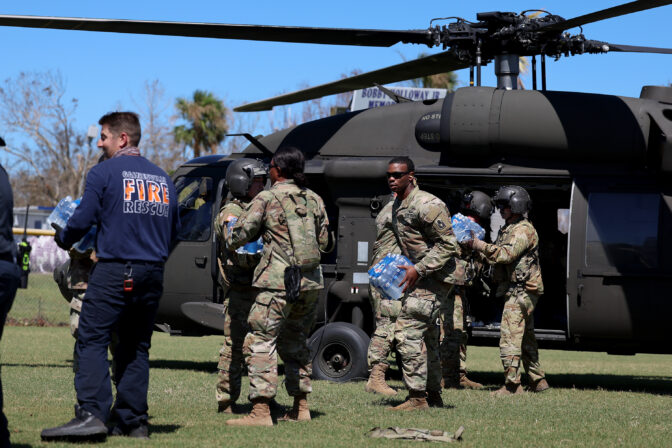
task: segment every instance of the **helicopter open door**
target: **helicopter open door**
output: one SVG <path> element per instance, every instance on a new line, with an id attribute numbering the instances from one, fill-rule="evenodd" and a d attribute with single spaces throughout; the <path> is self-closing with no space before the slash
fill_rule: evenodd
<path id="1" fill-rule="evenodd" d="M 568 311 L 568 330 L 572 341 L 588 349 L 601 340 L 610 340 L 613 353 L 657 352 L 668 344 L 672 338 L 668 324 L 672 311 L 670 292 L 672 285 L 672 264 L 670 258 L 672 219 L 671 213 L 672 197 L 649 179 L 615 176 L 606 178 L 577 179 L 573 186 L 571 205 L 571 222 L 569 240 L 567 289 Z"/>
<path id="2" fill-rule="evenodd" d="M 162 325 L 162 315 L 170 314 L 181 317 L 181 322 L 172 324 L 172 327 L 179 326 L 178 332 L 188 333 L 195 323 L 183 315 L 182 303 L 187 302 L 213 302 L 213 287 L 217 272 L 214 244 L 214 217 L 218 210 L 221 197 L 221 182 L 216 171 L 203 169 L 193 169 L 185 175 L 177 175 L 175 182 L 178 198 L 178 212 L 180 216 L 181 228 L 176 245 L 166 263 L 164 279 L 164 294 L 162 300 L 161 312 L 157 318 L 157 324 Z M 168 328 L 163 331 L 175 332 L 175 328 Z"/>

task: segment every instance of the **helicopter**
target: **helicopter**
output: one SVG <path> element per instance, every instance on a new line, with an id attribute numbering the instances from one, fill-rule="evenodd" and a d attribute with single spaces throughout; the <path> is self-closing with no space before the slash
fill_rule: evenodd
<path id="1" fill-rule="evenodd" d="M 228 192 L 224 179 L 227 166 L 238 157 L 258 158 L 268 163 L 278 147 L 295 145 L 305 153 L 308 183 L 325 201 L 336 249 L 322 257 L 325 286 L 318 305 L 316 325 L 309 342 L 314 355 L 314 376 L 339 381 L 366 376 L 366 353 L 373 320 L 368 294 L 368 270 L 375 233 L 374 218 L 391 196 L 384 177 L 389 159 L 401 155 L 412 157 L 419 186 L 444 200 L 451 211 L 458 211 L 462 195 L 475 189 L 492 194 L 501 186 L 514 184 L 526 187 L 534 204 L 529 216 L 540 236 L 540 261 L 547 290 L 535 312 L 535 334 L 542 347 L 600 351 L 616 354 L 672 353 L 666 318 L 672 311 L 667 292 L 672 284 L 672 87 L 644 85 L 639 98 L 546 90 L 546 59 L 614 52 L 672 54 L 672 49 L 629 45 L 592 40 L 568 30 L 604 20 L 666 5 L 672 1 L 640 0 L 568 19 L 549 13 L 482 12 L 473 21 L 455 17 L 421 30 L 375 30 L 136 21 L 0 15 L 0 25 L 129 33 L 383 47 L 403 43 L 442 48 L 439 53 L 310 88 L 239 106 L 236 111 L 256 111 L 344 92 L 468 67 L 471 84 L 439 99 L 411 101 L 388 92 L 398 104 L 335 115 L 305 123 L 261 137 L 244 134 L 251 144 L 241 153 L 233 156 L 209 155 L 186 162 L 174 172 L 184 230 L 166 265 L 163 295 L 156 328 L 177 335 L 219 334 L 223 325 L 222 310 L 223 294 L 219 286 L 213 221 Z M 490 299 L 474 296 L 471 300 L 470 342 L 480 344 L 495 344 L 499 336 L 496 307 Z M 532 90 L 518 90 L 518 57 L 532 57 Z M 483 68 L 493 64 L 498 86 L 481 86 Z"/>

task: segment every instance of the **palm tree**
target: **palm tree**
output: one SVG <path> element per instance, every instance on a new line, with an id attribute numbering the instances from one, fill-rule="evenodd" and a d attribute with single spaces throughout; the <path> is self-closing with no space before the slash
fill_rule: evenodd
<path id="1" fill-rule="evenodd" d="M 183 143 L 193 149 L 194 157 L 200 157 L 202 148 L 214 154 L 219 144 L 223 141 L 228 129 L 227 115 L 228 111 L 223 102 L 210 92 L 197 90 L 193 94 L 193 100 L 182 98 L 176 99 L 176 108 L 181 119 L 185 120 L 188 124 L 175 126 L 173 132 L 176 143 Z"/>

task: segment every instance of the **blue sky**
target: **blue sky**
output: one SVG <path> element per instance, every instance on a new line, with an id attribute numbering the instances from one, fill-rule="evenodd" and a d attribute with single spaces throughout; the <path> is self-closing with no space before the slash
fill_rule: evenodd
<path id="1" fill-rule="evenodd" d="M 145 82 L 158 78 L 166 90 L 166 97 L 188 96 L 196 89 L 210 90 L 225 100 L 229 107 L 295 90 L 303 86 L 329 82 L 354 69 L 369 71 L 414 58 L 422 51 L 439 51 L 411 45 L 377 48 L 273 43 L 157 36 L 147 36 L 0 27 L 0 38 L 3 50 L 0 65 L 0 80 L 15 76 L 22 71 L 59 70 L 67 82 L 67 94 L 79 100 L 76 125 L 83 130 L 106 112 L 117 109 L 135 109 L 133 99 L 140 97 Z M 364 1 L 342 0 L 335 2 L 258 0 L 250 1 L 192 1 L 118 0 L 113 2 L 25 0 L 2 4 L 0 14 L 8 14 L 280 25 L 386 29 L 424 29 L 434 17 L 460 16 L 473 21 L 477 12 L 501 10 L 519 12 L 526 9 L 541 8 L 569 18 L 617 5 L 619 1 L 470 1 Z M 606 55 L 583 55 L 548 62 L 548 88 L 554 90 L 573 90 L 638 97 L 642 85 L 672 83 L 672 56 L 613 53 Z M 672 48 L 672 5 L 588 25 L 583 29 L 587 38 L 623 44 L 668 47 Z M 496 82 L 489 66 L 484 69 L 484 84 L 492 85 Z M 461 71 L 458 78 L 465 84 L 468 79 L 468 72 Z"/>

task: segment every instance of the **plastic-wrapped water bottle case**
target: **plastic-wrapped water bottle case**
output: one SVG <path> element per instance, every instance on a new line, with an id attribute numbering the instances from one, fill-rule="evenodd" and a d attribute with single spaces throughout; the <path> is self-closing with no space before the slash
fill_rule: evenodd
<path id="1" fill-rule="evenodd" d="M 262 252 L 263 248 L 263 241 L 261 237 L 258 240 L 250 242 L 241 247 L 237 248 L 235 252 L 239 254 L 257 254 Z M 233 227 L 237 221 L 237 218 L 233 218 L 227 222 L 227 230 L 230 231 Z"/>
<path id="2" fill-rule="evenodd" d="M 64 197 L 66 198 L 61 199 L 47 219 L 47 222 L 50 226 L 53 222 L 60 227 L 64 228 L 78 206 L 81 202 L 81 198 L 74 200 L 69 196 Z M 72 247 L 79 252 L 83 253 L 95 247 L 96 236 L 98 227 L 94 226 Z"/>
<path id="3" fill-rule="evenodd" d="M 79 203 L 79 200 L 73 201 L 71 196 L 66 196 L 65 198 L 61 199 L 57 205 L 47 219 L 47 223 L 50 225 L 53 223 L 57 225 L 62 228 L 66 227 L 67 222 L 74 212 L 74 211 Z"/>
<path id="4" fill-rule="evenodd" d="M 384 298 L 390 300 L 399 300 L 403 295 L 403 287 L 399 287 L 399 283 L 403 280 L 406 271 L 396 266 L 403 265 L 413 266 L 408 258 L 399 254 L 387 254 L 384 258 L 375 265 L 368 271 L 370 284 L 379 291 Z"/>
<path id="5" fill-rule="evenodd" d="M 467 217 L 459 213 L 457 213 L 451 217 L 453 230 L 458 242 L 462 243 L 471 240 L 471 231 L 473 231 L 476 238 L 483 240 L 485 236 L 485 230 L 478 224 Z"/>

